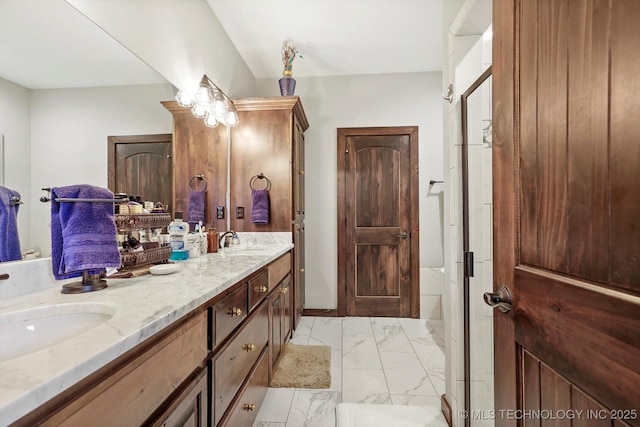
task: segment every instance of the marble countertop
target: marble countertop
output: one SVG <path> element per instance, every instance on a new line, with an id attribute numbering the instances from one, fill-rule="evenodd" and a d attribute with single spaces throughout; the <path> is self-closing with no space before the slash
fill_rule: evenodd
<path id="1" fill-rule="evenodd" d="M 110 306 L 114 315 L 104 323 L 70 339 L 23 356 L 0 362 L 0 424 L 7 425 L 23 416 L 99 369 L 252 273 L 258 270 L 293 248 L 293 244 L 280 242 L 263 245 L 251 243 L 178 263 L 181 267 L 178 272 L 166 275 L 146 275 L 135 278 L 121 279 L 108 279 L 108 288 L 99 291 L 81 294 L 61 294 L 61 281 L 57 286 L 10 298 L 3 299 L 0 303 L 0 315 L 16 311 L 46 306 L 79 303 L 95 303 Z"/>

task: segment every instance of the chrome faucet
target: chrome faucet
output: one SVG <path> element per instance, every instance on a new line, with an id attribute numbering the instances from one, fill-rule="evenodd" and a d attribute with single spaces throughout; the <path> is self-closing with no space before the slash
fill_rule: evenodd
<path id="1" fill-rule="evenodd" d="M 238 238 L 237 233 L 232 230 L 230 230 L 225 232 L 220 236 L 219 241 L 219 248 L 223 248 L 231 246 L 233 244 L 237 244 L 238 242 Z"/>

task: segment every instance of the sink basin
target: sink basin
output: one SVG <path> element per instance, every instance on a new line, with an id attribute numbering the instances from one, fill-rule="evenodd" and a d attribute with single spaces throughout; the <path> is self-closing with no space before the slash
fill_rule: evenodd
<path id="1" fill-rule="evenodd" d="M 96 303 L 71 303 L 39 307 L 0 314 L 0 363 L 59 343 L 79 335 L 106 322 L 115 314 L 115 309 L 111 305 Z"/>
<path id="2" fill-rule="evenodd" d="M 235 246 L 231 246 L 223 249 L 219 249 L 220 254 L 235 255 L 261 255 L 269 253 L 272 249 L 268 246 L 254 245 L 239 245 Z"/>

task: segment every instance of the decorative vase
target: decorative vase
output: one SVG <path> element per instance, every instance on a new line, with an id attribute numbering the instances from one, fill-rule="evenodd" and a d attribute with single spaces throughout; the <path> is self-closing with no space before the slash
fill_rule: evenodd
<path id="1" fill-rule="evenodd" d="M 293 96 L 295 91 L 296 81 L 291 75 L 291 71 L 285 70 L 283 77 L 279 80 L 279 84 L 281 96 Z"/>

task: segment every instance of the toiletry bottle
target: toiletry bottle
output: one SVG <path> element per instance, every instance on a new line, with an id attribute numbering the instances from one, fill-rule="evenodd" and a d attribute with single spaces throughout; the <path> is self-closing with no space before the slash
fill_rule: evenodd
<path id="1" fill-rule="evenodd" d="M 208 231 L 207 236 L 207 252 L 210 253 L 217 253 L 218 251 L 218 246 L 219 244 L 217 232 L 214 226 L 213 221 L 212 224 Z"/>
<path id="2" fill-rule="evenodd" d="M 174 260 L 187 259 L 182 257 L 186 252 L 188 255 L 187 235 L 189 228 L 188 223 L 182 221 L 182 212 L 175 212 L 175 220 L 171 222 L 167 228 L 170 238 L 170 244 L 172 252 L 172 255 L 170 259 Z"/>
<path id="3" fill-rule="evenodd" d="M 198 234 L 199 238 L 200 248 L 200 253 L 204 255 L 205 254 L 207 253 L 208 249 L 208 245 L 207 236 L 205 232 L 205 228 L 201 221 L 200 220 L 198 224 L 199 226 Z"/>

